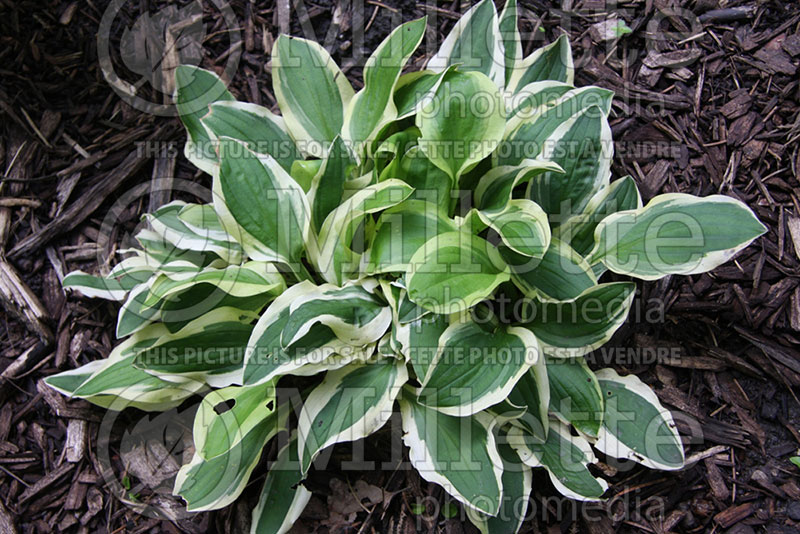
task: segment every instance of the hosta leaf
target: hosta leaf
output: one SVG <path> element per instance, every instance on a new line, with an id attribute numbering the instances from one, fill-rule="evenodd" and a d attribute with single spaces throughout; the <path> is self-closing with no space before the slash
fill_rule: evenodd
<path id="1" fill-rule="evenodd" d="M 381 181 L 392 178 L 402 180 L 414 188 L 411 198 L 425 201 L 437 206 L 447 212 L 452 199 L 451 194 L 453 183 L 449 175 L 438 167 L 426 157 L 418 146 L 413 146 L 400 156 L 393 159 L 385 168 L 379 177 Z"/>
<path id="2" fill-rule="evenodd" d="M 343 345 L 343 343 L 325 327 L 320 327 L 321 334 L 312 330 L 308 337 L 312 338 L 317 342 L 308 349 L 302 348 L 289 348 L 301 357 L 305 353 L 312 352 L 312 357 L 307 362 L 290 373 L 295 376 L 310 376 L 329 371 L 340 369 L 346 366 L 357 364 L 365 361 L 374 355 L 376 351 L 377 342 L 361 347 L 351 347 L 345 346 L 336 352 L 327 349 L 332 345 Z M 330 356 L 319 359 L 313 355 L 316 350 L 324 356 L 326 352 L 331 352 Z M 321 346 L 327 344 L 323 349 L 318 351 L 317 346 Z"/>
<path id="3" fill-rule="evenodd" d="M 534 177 L 529 186 L 529 197 L 540 205 L 548 214 L 564 216 L 582 212 L 593 195 L 598 191 L 609 184 L 611 159 L 613 154 L 613 146 L 610 128 L 603 112 L 598 106 L 592 106 L 571 117 L 556 128 L 545 141 L 541 157 L 556 163 L 563 169 L 564 173 L 546 173 Z M 552 221 L 557 224 L 564 220 L 563 218 Z"/>
<path id="4" fill-rule="evenodd" d="M 498 165 L 519 165 L 523 160 L 539 158 L 545 147 L 545 141 L 570 118 L 596 105 L 606 116 L 610 111 L 614 92 L 597 87 L 588 86 L 570 90 L 555 100 L 549 100 L 537 108 L 530 109 L 524 104 L 516 113 L 509 117 L 505 130 L 504 140 L 496 152 Z"/>
<path id="5" fill-rule="evenodd" d="M 456 231 L 456 225 L 438 209 L 436 205 L 418 200 L 408 200 L 399 205 L 384 211 L 379 218 L 366 260 L 366 271 L 371 273 L 382 272 L 405 272 L 413 254 L 428 240 L 442 233 Z"/>
<path id="6" fill-rule="evenodd" d="M 224 82 L 215 73 L 190 65 L 179 65 L 175 71 L 175 84 L 176 88 L 174 99 L 178 114 L 186 129 L 188 134 L 187 142 L 184 148 L 184 153 L 187 159 L 199 168 L 210 174 L 217 162 L 217 158 L 211 138 L 200 120 L 208 111 L 210 104 L 217 101 L 233 101 L 234 97 L 228 91 Z"/>
<path id="7" fill-rule="evenodd" d="M 361 439 L 373 433 L 386 423 L 391 415 L 393 405 L 402 385 L 409 379 L 404 362 L 393 358 L 382 358 L 357 365 L 349 365 L 341 369 L 328 372 L 322 383 L 310 393 L 299 416 L 298 431 L 298 447 L 303 475 L 307 472 L 317 454 L 325 448 L 336 443 Z"/>
<path id="8" fill-rule="evenodd" d="M 273 410 L 262 419 L 237 441 L 229 450 L 210 459 L 206 459 L 196 452 L 190 462 L 182 466 L 176 477 L 173 492 L 186 500 L 188 511 L 205 511 L 223 508 L 236 500 L 245 488 L 252 472 L 260 460 L 262 449 L 273 436 L 285 428 L 287 410 Z"/>
<path id="9" fill-rule="evenodd" d="M 166 333 L 150 346 L 137 354 L 135 362 L 136 367 L 158 375 L 171 375 L 203 381 L 214 387 L 224 387 L 240 379 L 243 359 L 248 340 L 253 329 L 251 322 L 256 318 L 255 314 L 231 308 L 218 308 L 192 321 L 175 333 Z"/>
<path id="10" fill-rule="evenodd" d="M 138 330 L 153 321 L 160 320 L 172 331 L 178 330 L 188 322 L 216 308 L 228 306 L 250 311 L 258 311 L 286 287 L 282 277 L 271 265 L 257 262 L 249 262 L 242 265 L 231 265 L 223 269 L 210 267 L 200 270 L 190 268 L 169 270 L 153 276 L 151 280 L 135 287 L 130 293 L 119 313 L 117 325 L 117 335 L 121 338 Z"/>
<path id="11" fill-rule="evenodd" d="M 173 245 L 178 249 L 203 253 L 213 253 L 230 263 L 237 263 L 241 261 L 242 251 L 238 244 L 230 239 L 217 239 L 205 233 L 197 233 L 180 218 L 180 213 L 188 204 L 181 201 L 175 201 L 161 207 L 153 213 L 145 215 L 145 218 L 155 233 L 165 241 Z"/>
<path id="12" fill-rule="evenodd" d="M 202 382 L 191 380 L 180 382 L 166 381 L 133 366 L 136 352 L 151 345 L 159 338 L 168 332 L 163 325 L 157 324 L 146 327 L 115 347 L 106 359 L 91 362 L 77 369 L 66 371 L 46 378 L 45 382 L 52 388 L 69 397 L 85 399 L 94 404 L 116 411 L 131 407 L 147 411 L 164 411 L 176 406 L 205 386 Z"/>
<path id="13" fill-rule="evenodd" d="M 469 519 L 483 534 L 516 534 L 527 516 L 528 502 L 532 488 L 532 471 L 530 467 L 522 463 L 517 454 L 508 444 L 498 442 L 498 450 L 503 462 L 502 487 L 503 491 L 502 504 L 495 517 L 477 512 L 471 508 L 467 507 L 466 512 Z"/>
<path id="14" fill-rule="evenodd" d="M 393 98 L 393 91 L 402 70 L 411 55 L 416 50 L 425 32 L 426 17 L 400 25 L 383 41 L 366 62 L 363 72 L 364 86 L 351 100 L 347 111 L 343 129 L 345 140 L 357 146 L 372 139 L 380 127 L 398 117 Z"/>
<path id="15" fill-rule="evenodd" d="M 450 415 L 462 417 L 474 414 L 500 402 L 507 397 L 517 382 L 542 356 L 536 339 L 528 329 L 517 327 L 500 327 L 492 332 L 473 322 L 461 322 L 451 325 L 439 338 L 439 350 L 433 363 L 422 382 L 422 387 L 418 394 L 420 403 Z"/>
<path id="16" fill-rule="evenodd" d="M 276 401 L 274 384 L 271 382 L 255 386 L 231 386 L 209 392 L 200 404 L 196 413 L 193 426 L 193 437 L 196 454 L 207 460 L 228 452 L 262 421 L 272 415 Z M 221 413 L 217 411 L 219 407 L 232 403 L 234 405 Z"/>
<path id="17" fill-rule="evenodd" d="M 145 304 L 149 294 L 149 283 L 143 283 L 130 291 L 118 314 L 116 326 L 116 334 L 117 338 L 122 338 L 131 334 L 143 328 L 152 321 L 157 320 L 160 316 L 160 311 L 158 307 L 153 306 L 149 306 Z"/>
<path id="18" fill-rule="evenodd" d="M 258 262 L 247 262 L 241 265 L 230 265 L 223 269 L 206 268 L 200 271 L 192 272 L 162 274 L 157 276 L 151 284 L 148 296 L 144 304 L 148 306 L 155 306 L 163 300 L 183 291 L 197 284 L 211 284 L 219 291 L 235 297 L 248 297 L 261 294 L 269 294 L 276 295 L 282 292 L 286 286 L 284 279 L 271 264 Z"/>
<path id="19" fill-rule="evenodd" d="M 431 313 L 407 323 L 394 326 L 395 335 L 400 346 L 400 353 L 410 361 L 420 383 L 428 375 L 428 370 L 434 361 L 439 349 L 439 338 L 449 325 L 448 316 Z"/>
<path id="20" fill-rule="evenodd" d="M 506 87 L 511 79 L 517 61 L 523 57 L 522 44 L 518 28 L 518 12 L 516 0 L 508 0 L 505 5 L 499 17 L 499 24 L 498 28 L 501 35 L 505 70 L 504 68 Z"/>
<path id="21" fill-rule="evenodd" d="M 656 196 L 643 208 L 613 214 L 602 220 L 595 230 L 595 247 L 592 253 L 592 263 L 600 261 L 613 272 L 629 275 L 646 280 L 655 280 L 671 274 L 693 274 L 706 272 L 726 262 L 767 230 L 748 207 L 740 201 L 727 196 L 717 195 L 701 198 L 679 192 Z"/>
<path id="22" fill-rule="evenodd" d="M 498 285 L 509 279 L 509 269 L 496 250 L 485 240 L 479 237 L 461 232 L 448 232 L 435 237 L 426 242 L 412 257 L 405 275 L 409 296 L 413 302 L 436 313 L 451 313 L 468 309 L 490 295 Z"/>
<path id="23" fill-rule="evenodd" d="M 222 242 L 235 243 L 235 241 L 224 229 L 212 204 L 184 204 L 178 212 L 177 217 L 183 225 L 197 235 L 208 239 Z"/>
<path id="24" fill-rule="evenodd" d="M 590 253 L 594 244 L 594 231 L 601 220 L 607 216 L 617 212 L 642 208 L 642 202 L 635 181 L 628 176 L 613 182 L 596 193 L 590 200 L 581 214 L 572 217 L 556 228 L 554 232 L 557 237 L 570 244 L 578 254 L 585 256 Z"/>
<path id="25" fill-rule="evenodd" d="M 94 360 L 78 368 L 68 370 L 45 378 L 45 383 L 63 395 L 71 397 L 76 390 L 94 374 L 105 366 L 106 360 Z"/>
<path id="26" fill-rule="evenodd" d="M 163 322 L 170 332 L 176 332 L 190 322 L 215 309 L 225 307 L 230 307 L 242 311 L 257 313 L 274 297 L 274 293 L 268 292 L 255 294 L 251 296 L 237 297 L 228 294 L 211 284 L 197 284 L 189 287 L 185 290 L 161 302 L 158 308 L 158 319 Z"/>
<path id="27" fill-rule="evenodd" d="M 156 269 L 170 270 L 170 265 L 160 265 L 158 261 L 154 260 L 141 250 L 136 249 L 132 251 L 133 255 L 126 258 L 113 267 L 106 278 L 109 279 L 117 279 L 120 285 L 127 290 L 131 290 L 140 284 L 149 280 Z M 192 269 L 198 268 L 194 264 L 190 264 Z"/>
<path id="28" fill-rule="evenodd" d="M 284 346 L 281 342 L 282 334 L 289 321 L 292 304 L 304 297 L 311 294 L 319 295 L 324 290 L 307 281 L 291 287 L 274 301 L 269 306 L 259 319 L 253 330 L 245 352 L 243 376 L 243 384 L 248 385 L 260 384 L 285 374 L 312 374 L 340 366 L 357 359 L 364 359 L 369 353 L 369 346 L 361 348 L 349 346 L 337 338 L 333 330 L 324 324 L 317 322 L 310 327 L 305 335 L 290 346 Z"/>
<path id="29" fill-rule="evenodd" d="M 250 103 L 231 101 L 212 103 L 209 113 L 201 118 L 202 124 L 217 137 L 229 137 L 243 142 L 254 152 L 271 155 L 288 173 L 294 161 L 302 158 L 293 140 L 290 136 L 285 125 L 283 118 L 272 113 L 266 108 Z"/>
<path id="30" fill-rule="evenodd" d="M 485 413 L 489 415 L 495 419 L 497 427 L 501 427 L 507 423 L 511 422 L 515 422 L 524 417 L 527 411 L 527 408 L 523 406 L 517 406 L 507 399 L 503 399 L 500 403 L 496 404 L 485 410 Z"/>
<path id="31" fill-rule="evenodd" d="M 575 298 L 583 292 L 597 284 L 597 280 L 588 262 L 569 246 L 553 237 L 547 250 L 539 262 L 533 262 L 527 257 L 521 256 L 507 249 L 501 249 L 501 253 L 510 266 L 512 281 L 529 297 L 541 296 L 548 299 L 561 300 L 567 300 Z"/>
<path id="32" fill-rule="evenodd" d="M 380 339 L 390 325 L 392 317 L 391 308 L 382 302 L 368 290 L 368 280 L 341 288 L 328 284 L 321 286 L 314 291 L 298 297 L 290 304 L 289 316 L 281 334 L 281 343 L 284 348 L 293 344 L 310 332 L 314 325 L 321 324 L 328 327 L 345 343 L 358 346 L 374 342 Z"/>
<path id="33" fill-rule="evenodd" d="M 354 234 L 358 226 L 368 215 L 396 205 L 405 200 L 412 193 L 412 188 L 399 180 L 388 180 L 366 187 L 356 193 L 328 215 L 319 233 L 319 243 L 309 242 L 309 255 L 326 281 L 339 285 L 357 272 L 361 256 L 351 248 Z"/>
<path id="34" fill-rule="evenodd" d="M 113 278 L 108 278 L 91 275 L 81 271 L 74 271 L 64 276 L 62 283 L 62 287 L 77 291 L 86 297 L 95 298 L 101 298 L 118 301 L 123 301 L 126 297 L 131 287 L 125 285 Z"/>
<path id="35" fill-rule="evenodd" d="M 317 286 L 307 280 L 291 287 L 285 292 L 273 301 L 260 317 L 254 328 L 248 341 L 244 359 L 243 380 L 244 385 L 253 385 L 263 383 L 272 379 L 287 362 L 292 358 L 284 352 L 281 342 L 281 333 L 289 318 L 291 304 L 295 299 L 317 290 Z M 297 367 L 301 366 L 302 362 L 297 362 Z"/>
<path id="36" fill-rule="evenodd" d="M 238 141 L 223 137 L 220 141 L 220 170 L 214 177 L 214 204 L 227 232 L 237 239 L 251 258 L 262 261 L 276 261 L 294 265 L 299 261 L 310 226 L 310 210 L 303 190 L 277 163 L 271 156 L 255 154 Z"/>
<path id="37" fill-rule="evenodd" d="M 422 134 L 419 145 L 424 154 L 438 167 L 449 174 L 455 182 L 466 171 L 494 151 L 502 138 L 505 127 L 505 105 L 499 91 L 489 78 L 478 72 L 454 71 L 446 75 L 432 100 L 426 103 L 416 116 L 415 121 Z M 483 0 L 491 6 L 491 0 Z"/>
<path id="38" fill-rule="evenodd" d="M 284 534 L 289 531 L 308 503 L 312 494 L 301 483 L 303 476 L 301 472 L 297 454 L 297 441 L 296 436 L 290 440 L 279 450 L 277 459 L 272 465 L 267 475 L 258 502 L 253 510 L 250 534 Z"/>
<path id="39" fill-rule="evenodd" d="M 484 210 L 478 211 L 478 215 L 483 222 L 499 235 L 505 245 L 514 252 L 530 258 L 542 258 L 550 245 L 551 233 L 547 215 L 537 204 L 527 199 L 512 199 L 501 210 Z"/>
<path id="40" fill-rule="evenodd" d="M 281 34 L 274 43 L 272 53 L 272 67 L 273 89 L 287 127 L 302 152 L 314 157 L 323 158 L 331 141 L 341 132 L 346 109 L 354 93 L 347 79 L 325 49 L 315 42 Z"/>
<path id="41" fill-rule="evenodd" d="M 588 464 L 597 462 L 588 442 L 581 436 L 572 436 L 567 426 L 556 420 L 551 420 L 547 441 L 543 444 L 525 435 L 525 431 L 517 427 L 511 427 L 508 436 L 509 443 L 517 452 L 524 463 L 532 467 L 544 467 L 547 471 L 551 481 L 558 491 L 564 496 L 581 501 L 598 501 L 609 487 L 605 480 L 594 477 L 587 468 Z"/>
<path id="42" fill-rule="evenodd" d="M 457 65 L 462 72 L 478 72 L 488 77 L 497 87 L 505 86 L 505 64 L 501 36 L 496 9 L 492 0 L 481 0 L 460 18 L 443 42 L 439 50 L 428 62 L 426 68 L 436 73 L 452 65 Z"/>
<path id="43" fill-rule="evenodd" d="M 516 63 L 511 76 L 506 85 L 507 90 L 513 94 L 530 83 L 548 80 L 552 80 L 572 84 L 574 80 L 574 65 L 568 36 L 564 33 L 554 42 L 535 51 L 523 60 Z"/>
<path id="44" fill-rule="evenodd" d="M 398 302 L 397 319 L 400 324 L 405 324 L 419 319 L 427 315 L 431 314 L 431 312 L 419 306 L 409 299 L 407 291 L 404 289 Z"/>
<path id="45" fill-rule="evenodd" d="M 497 450 L 491 426 L 485 419 L 474 416 L 461 418 L 448 415 L 420 404 L 404 393 L 400 399 L 404 442 L 409 448 L 409 456 L 411 463 L 425 480 L 441 485 L 450 495 L 467 506 L 490 515 L 495 515 L 500 508 L 502 491 L 502 461 Z"/>
<path id="46" fill-rule="evenodd" d="M 598 450 L 610 456 L 632 460 L 654 469 L 669 470 L 681 469 L 684 465 L 684 450 L 670 412 L 661 405 L 653 390 L 634 375 L 621 377 L 612 368 L 600 369 L 596 374 L 605 403 L 604 419 L 595 446 Z"/>
<path id="47" fill-rule="evenodd" d="M 515 405 L 526 408 L 526 413 L 515 422 L 521 425 L 533 436 L 544 442 L 549 431 L 549 420 L 548 415 L 550 396 L 547 367 L 543 356 L 520 379 L 508 396 L 508 400 Z"/>
<path id="48" fill-rule="evenodd" d="M 555 357 L 575 357 L 583 355 L 601 346 L 610 339 L 613 334 L 626 319 L 635 293 L 635 284 L 628 282 L 618 282 L 597 285 L 581 293 L 577 298 L 567 301 L 547 301 L 535 303 L 530 311 L 533 316 L 524 325 L 532 330 L 540 342 L 545 353 Z"/>
<path id="49" fill-rule="evenodd" d="M 344 192 L 345 184 L 356 162 L 342 138 L 337 135 L 332 144 L 329 152 L 318 171 L 312 179 L 308 197 L 311 208 L 311 216 L 315 231 L 318 232 L 328 214 L 340 205 Z"/>
<path id="50" fill-rule="evenodd" d="M 596 438 L 603 420 L 604 403 L 597 377 L 590 369 L 583 358 L 567 359 L 559 359 L 547 358 L 547 375 L 549 380 L 550 398 L 550 408 L 553 413 L 566 422 L 571 424 L 578 430 L 589 437 Z"/>
<path id="51" fill-rule="evenodd" d="M 394 94 L 394 102 L 397 109 L 397 120 L 409 117 L 417 113 L 424 102 L 428 100 L 434 95 L 445 75 L 456 67 L 452 67 L 438 72 L 430 70 L 425 70 L 406 73 L 400 76 L 395 87 Z"/>
<path id="52" fill-rule="evenodd" d="M 427 315 L 431 315 L 431 312 L 417 305 L 409 299 L 406 288 L 402 279 L 390 281 L 386 279 L 381 279 L 380 282 L 382 293 L 392 309 L 393 316 L 393 320 L 396 326 L 406 324 L 417 320 Z"/>
<path id="53" fill-rule="evenodd" d="M 321 167 L 325 160 L 317 159 L 311 160 L 297 160 L 293 162 L 290 173 L 291 177 L 300 185 L 304 192 L 309 193 L 314 177 L 318 174 Z"/>
<path id="54" fill-rule="evenodd" d="M 220 259 L 216 254 L 182 249 L 167 241 L 160 235 L 145 227 L 134 236 L 154 269 L 169 270 L 170 265 L 179 265 L 181 271 L 190 264 L 196 267 L 203 267 Z"/>
<path id="55" fill-rule="evenodd" d="M 395 160 L 399 159 L 409 150 L 417 145 L 417 140 L 420 135 L 419 129 L 414 126 L 411 126 L 403 130 L 394 133 L 381 142 L 375 150 L 374 155 L 375 173 L 379 178 L 388 179 L 395 177 L 384 174 L 386 167 Z"/>
<path id="56" fill-rule="evenodd" d="M 502 210 L 512 198 L 513 191 L 518 185 L 529 182 L 536 176 L 545 172 L 564 172 L 559 166 L 552 162 L 541 160 L 526 160 L 517 166 L 505 166 L 495 167 L 488 171 L 479 181 L 475 189 L 475 198 L 477 207 L 482 210 Z"/>
<path id="57" fill-rule="evenodd" d="M 523 117 L 528 118 L 535 117 L 544 110 L 544 105 L 550 105 L 570 91 L 577 89 L 570 84 L 549 80 L 529 83 L 514 94 L 506 97 L 507 107 L 510 116 L 514 121 L 519 122 Z"/>

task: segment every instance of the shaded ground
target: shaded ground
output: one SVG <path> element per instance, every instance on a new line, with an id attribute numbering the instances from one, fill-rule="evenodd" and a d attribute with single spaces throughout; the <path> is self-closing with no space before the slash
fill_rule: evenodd
<path id="1" fill-rule="evenodd" d="M 788 462 L 800 445 L 800 287 L 799 116 L 800 8 L 794 2 L 727 2 L 721 12 L 716 0 L 623 2 L 614 9 L 632 31 L 607 42 L 593 25 L 615 16 L 600 1 L 564 2 L 522 2 L 526 52 L 567 30 L 578 62 L 577 85 L 597 84 L 617 91 L 612 124 L 616 141 L 615 176 L 633 175 L 647 199 L 660 192 L 723 193 L 746 201 L 771 230 L 730 264 L 708 274 L 644 284 L 632 316 L 607 349 L 594 354 L 595 361 L 641 375 L 675 413 L 695 462 L 679 473 L 659 473 L 620 464 L 600 466 L 613 479 L 612 499 L 598 511 L 556 499 L 546 476 L 534 475 L 534 516 L 522 532 L 799 532 L 800 472 Z M 58 284 L 61 274 L 77 268 L 96 270 L 97 261 L 129 236 L 141 214 L 171 198 L 163 192 L 126 195 L 138 185 L 168 175 L 207 187 L 211 184 L 180 155 L 184 135 L 176 119 L 143 113 L 122 102 L 103 77 L 96 39 L 108 2 L 0 0 L 0 167 L 3 173 L 0 206 L 0 279 L 5 300 L 0 322 L 0 532 L 241 532 L 249 515 L 247 506 L 170 522 L 139 516 L 132 509 L 144 502 L 171 502 L 142 485 L 167 487 L 177 461 L 156 448 L 130 456 L 143 432 L 120 433 L 120 427 L 158 428 L 158 424 L 128 413 L 112 430 L 112 445 L 104 448 L 121 484 L 110 486 L 102 475 L 104 458 L 94 453 L 105 412 L 82 402 L 67 402 L 39 385 L 42 377 L 105 356 L 113 345 L 114 305 L 65 295 Z M 230 1 L 244 43 L 231 88 L 242 99 L 274 107 L 265 55 L 282 25 L 298 35 L 307 22 L 321 40 L 331 35 L 336 58 L 347 64 L 354 48 L 372 49 L 399 20 L 435 13 L 439 40 L 455 20 L 458 3 L 365 2 L 362 9 L 326 2 L 304 2 L 306 10 L 280 17 L 289 2 L 257 3 Z M 316 493 L 295 532 L 475 532 L 436 508 L 444 495 L 410 471 L 355 472 L 342 469 L 350 450 L 335 449 L 329 471 L 312 473 L 308 485 Z M 111 24 L 111 58 L 125 81 L 146 79 L 139 94 L 156 103 L 165 101 L 147 77 L 147 60 L 154 50 L 132 39 L 134 53 L 120 56 L 119 40 L 142 12 L 160 13 L 165 1 L 130 0 Z M 221 71 L 236 52 L 219 11 L 206 8 L 203 66 Z M 392 424 L 365 444 L 366 457 L 386 461 L 399 434 Z M 121 206 L 110 235 L 101 225 L 115 202 Z M 361 21 L 369 26 L 362 44 L 351 34 Z M 244 499 L 255 499 L 261 478 L 255 475 Z M 358 85 L 358 67 L 345 71 Z M 27 302 L 27 315 L 19 317 L 20 302 Z"/>

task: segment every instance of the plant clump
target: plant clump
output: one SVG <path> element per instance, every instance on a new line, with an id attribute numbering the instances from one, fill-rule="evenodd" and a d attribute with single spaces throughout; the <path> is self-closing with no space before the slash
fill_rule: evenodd
<path id="1" fill-rule="evenodd" d="M 403 23 L 374 51 L 363 69 L 364 87 L 356 92 L 325 50 L 317 43 L 281 34 L 272 51 L 272 82 L 281 115 L 235 99 L 214 73 L 186 65 L 177 68 L 175 103 L 187 131 L 186 158 L 213 177 L 213 198 L 207 203 L 171 202 L 148 215 L 137 244 L 105 277 L 70 272 L 63 284 L 88 296 L 121 301 L 116 330 L 120 342 L 107 358 L 48 378 L 47 383 L 62 393 L 112 409 L 166 410 L 202 394 L 193 429 L 194 456 L 178 473 L 174 490 L 192 510 L 216 510 L 237 500 L 269 441 L 284 436 L 253 513 L 252 533 L 286 533 L 311 496 L 302 483 L 319 453 L 334 444 L 363 438 L 381 428 L 397 409 L 411 462 L 424 479 L 442 486 L 485 534 L 518 531 L 532 485 L 532 468 L 543 468 L 559 493 L 578 500 L 600 500 L 609 485 L 589 469 L 596 452 L 671 471 L 684 466 L 684 451 L 673 420 L 651 389 L 634 375 L 622 376 L 610 368 L 591 371 L 584 356 L 606 343 L 627 317 L 637 287 L 624 276 L 646 280 L 705 272 L 725 262 L 766 230 L 745 204 L 726 196 L 697 197 L 679 192 L 657 196 L 644 206 L 632 177 L 611 178 L 613 147 L 608 120 L 614 93 L 598 87 L 575 87 L 570 46 L 566 36 L 522 58 L 515 0 L 498 14 L 492 0 L 482 0 L 464 15 L 422 71 L 402 72 L 424 36 L 426 19 Z M 282 399 L 278 385 L 303 384 L 299 399 Z M 300 402 L 299 413 L 282 408 Z"/>

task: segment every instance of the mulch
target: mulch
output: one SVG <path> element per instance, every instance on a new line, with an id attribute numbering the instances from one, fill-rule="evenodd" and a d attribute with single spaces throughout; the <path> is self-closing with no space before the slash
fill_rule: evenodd
<path id="1" fill-rule="evenodd" d="M 612 124 L 616 145 L 613 174 L 634 176 L 646 200 L 659 193 L 726 194 L 748 203 L 770 231 L 732 261 L 709 273 L 642 284 L 631 317 L 606 348 L 593 354 L 593 365 L 613 365 L 650 383 L 673 413 L 687 442 L 688 468 L 676 473 L 656 472 L 607 459 L 599 467 L 613 482 L 608 502 L 595 506 L 559 500 L 545 475 L 534 474 L 533 514 L 521 532 L 671 532 L 792 533 L 800 531 L 800 471 L 788 461 L 800 447 L 800 166 L 800 5 L 793 2 L 627 0 L 610 10 L 599 0 L 564 2 L 522 1 L 526 52 L 568 30 L 576 59 L 578 85 L 596 84 L 616 91 Z M 67 401 L 43 386 L 42 377 L 106 356 L 113 344 L 115 305 L 65 294 L 59 286 L 62 274 L 78 268 L 96 272 L 98 259 L 126 244 L 144 212 L 187 192 L 126 193 L 165 175 L 209 188 L 209 178 L 196 171 L 181 155 L 184 133 L 176 119 L 144 113 L 123 102 L 105 80 L 98 61 L 97 34 L 109 1 L 0 0 L 0 252 L 0 533 L 247 532 L 248 513 L 265 471 L 259 467 L 240 504 L 221 511 L 184 517 L 176 503 L 152 487 L 167 488 L 178 462 L 168 453 L 137 443 L 134 428 L 157 427 L 158 421 L 126 412 L 107 426 L 106 412 L 81 401 Z M 265 51 L 282 29 L 297 34 L 312 27 L 318 40 L 329 38 L 334 55 L 357 87 L 360 71 L 350 59 L 358 49 L 369 53 L 400 19 L 436 14 L 431 38 L 441 39 L 461 12 L 458 1 L 434 4 L 371 0 L 361 3 L 306 0 L 298 12 L 287 0 L 259 3 L 228 1 L 240 25 L 242 48 L 233 48 L 219 11 L 205 6 L 202 67 L 221 71 L 232 54 L 241 54 L 231 89 L 241 99 L 275 108 Z M 341 468 L 348 450 L 335 448 L 329 470 L 313 472 L 307 484 L 315 494 L 294 532 L 477 532 L 472 526 L 437 509 L 445 499 L 441 490 L 407 469 L 355 472 Z M 112 24 L 112 49 L 142 13 L 164 10 L 164 0 L 129 1 Z M 367 456 L 380 461 L 398 440 L 397 425 L 366 440 Z M 116 58 L 123 79 L 143 80 L 141 65 Z M 139 94 L 154 102 L 163 102 L 163 93 L 144 82 Z M 135 512 L 158 502 L 173 520 Z M 619 37 L 604 31 L 618 18 L 631 30 Z M 116 467 L 122 485 L 110 484 L 103 468 Z M 369 25 L 363 39 L 352 33 L 362 22 Z M 113 230 L 103 225 L 115 204 Z M 426 59 L 418 53 L 415 68 Z"/>

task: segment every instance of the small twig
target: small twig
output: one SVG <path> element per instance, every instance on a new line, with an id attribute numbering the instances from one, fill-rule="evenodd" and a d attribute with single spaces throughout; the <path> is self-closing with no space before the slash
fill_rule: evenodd
<path id="1" fill-rule="evenodd" d="M 684 469 L 689 468 L 698 462 L 705 459 L 730 450 L 729 446 L 719 445 L 710 448 L 704 451 L 699 452 L 694 454 L 690 456 L 686 459 Z"/>
<path id="2" fill-rule="evenodd" d="M 0 259 L 0 301 L 5 309 L 20 318 L 39 338 L 45 345 L 49 345 L 53 339 L 53 335 L 50 329 L 45 323 L 48 318 L 47 311 L 36 296 L 22 280 L 11 265 L 5 259 Z"/>
<path id="3" fill-rule="evenodd" d="M 21 107 L 20 109 L 26 120 L 39 138 L 48 148 L 52 148 L 52 146 L 28 114 L 25 109 Z"/>
<path id="4" fill-rule="evenodd" d="M 13 198 L 7 197 L 5 198 L 0 198 L 0 207 L 8 208 L 19 207 L 28 207 L 37 208 L 42 205 L 41 201 L 35 199 Z"/>

